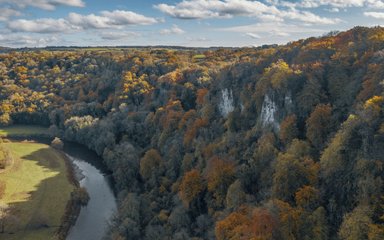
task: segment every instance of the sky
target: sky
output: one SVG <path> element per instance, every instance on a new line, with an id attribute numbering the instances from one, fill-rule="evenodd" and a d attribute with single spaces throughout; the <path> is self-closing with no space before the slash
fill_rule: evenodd
<path id="1" fill-rule="evenodd" d="M 283 44 L 288 42 L 313 36 L 321 36 L 331 31 L 343 31 L 358 26 L 376 26 L 384 24 L 384 0 L 0 0 L 0 46 L 13 47 L 77 46 L 131 46 L 164 45 L 196 47 L 206 47 L 217 46 L 230 47 L 259 46 L 265 44 Z"/>

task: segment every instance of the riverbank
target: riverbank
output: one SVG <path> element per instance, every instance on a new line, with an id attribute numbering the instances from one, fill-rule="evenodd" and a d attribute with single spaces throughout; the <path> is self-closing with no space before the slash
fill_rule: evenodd
<path id="1" fill-rule="evenodd" d="M 19 239 L 54 239 L 59 228 L 62 224 L 62 218 L 65 214 L 67 204 L 70 200 L 71 193 L 77 188 L 68 176 L 68 167 L 65 159 L 62 154 L 45 144 L 30 142 L 9 142 L 4 144 L 11 152 L 15 162 L 10 166 L 8 170 L 0 175 L 0 179 L 5 182 L 6 186 L 5 194 L 0 201 L 1 205 L 11 210 L 2 216 L 4 224 L 4 233 L 0 233 L 0 239 L 14 240 Z"/>
<path id="2" fill-rule="evenodd" d="M 48 129 L 40 126 L 15 125 L 0 129 L 0 137 L 5 137 L 13 140 L 9 144 L 17 145 L 24 144 L 35 144 L 35 146 L 45 146 L 50 151 L 55 152 L 60 160 L 58 160 L 61 164 L 60 174 L 61 173 L 66 176 L 67 181 L 72 187 L 71 191 L 67 191 L 65 197 L 58 199 L 61 202 L 60 213 L 54 218 L 59 219 L 59 224 L 56 220 L 55 223 L 54 230 L 47 232 L 47 235 L 41 235 L 42 237 L 52 239 L 65 239 L 70 229 L 75 223 L 80 211 L 81 207 L 78 203 L 78 199 L 77 198 L 80 187 L 79 180 L 79 171 L 63 151 L 56 150 L 48 146 L 52 138 L 49 133 Z M 18 239 L 17 234 L 10 229 L 12 235 L 16 235 L 14 239 Z M 35 199 L 31 198 L 27 200 L 32 203 Z M 44 224 L 47 229 L 50 224 Z M 17 206 L 13 211 L 18 212 Z M 42 155 L 40 160 L 46 159 Z M 0 239 L 4 238 L 0 234 Z M 36 239 L 41 239 L 41 237 L 36 237 Z M 50 200 L 58 200 L 54 198 Z M 10 239 L 7 235 L 6 239 Z M 40 142 L 46 143 L 44 145 Z M 35 150 L 39 152 L 39 149 Z M 12 167 L 8 168 L 12 170 Z M 29 213 L 25 213 L 26 216 Z M 52 187 L 55 188 L 54 184 Z M 14 165 L 13 161 L 12 165 Z"/>
<path id="3" fill-rule="evenodd" d="M 57 228 L 56 234 L 54 238 L 45 237 L 39 239 L 68 239 L 72 240 L 85 239 L 91 239 L 98 240 L 103 238 L 108 229 L 109 221 L 117 209 L 116 201 L 116 197 L 113 191 L 113 181 L 111 173 L 103 163 L 102 159 L 93 152 L 80 144 L 65 142 L 63 151 L 60 152 L 67 167 L 67 178 L 75 187 L 65 208 L 64 214 L 60 224 Z M 14 141 L 21 141 L 36 142 L 50 144 L 53 138 L 48 134 L 49 130 L 39 127 L 31 126 L 32 130 L 25 126 L 20 126 L 21 130 L 16 126 L 8 127 L 4 129 L 0 129 L 0 135 L 6 136 Z M 84 203 L 84 188 L 87 192 L 86 197 L 90 197 L 88 204 L 86 208 L 81 207 Z"/>

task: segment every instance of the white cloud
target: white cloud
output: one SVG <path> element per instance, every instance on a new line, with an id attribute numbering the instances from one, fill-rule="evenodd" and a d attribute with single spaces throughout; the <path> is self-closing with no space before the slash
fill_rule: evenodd
<path id="1" fill-rule="evenodd" d="M 289 36 L 289 35 L 306 33 L 317 34 L 325 32 L 323 29 L 318 29 L 306 27 L 301 27 L 297 25 L 292 24 L 278 23 L 258 23 L 256 24 L 246 25 L 224 28 L 220 28 L 216 30 L 222 31 L 226 31 L 243 33 L 247 34 L 248 33 L 256 34 L 263 37 L 270 36 Z"/>
<path id="2" fill-rule="evenodd" d="M 133 32 L 102 32 L 101 34 L 100 32 L 100 37 L 104 40 L 120 40 L 134 38 L 141 36 L 139 33 Z"/>
<path id="3" fill-rule="evenodd" d="M 312 8 L 316 8 L 322 6 L 329 6 L 339 8 L 360 7 L 380 8 L 384 8 L 384 1 L 382 0 L 303 0 L 301 1 L 292 2 L 282 1 L 277 1 L 276 0 L 277 4 L 281 4 L 285 6 L 291 7 Z"/>
<path id="4" fill-rule="evenodd" d="M 75 28 L 75 27 L 69 24 L 66 20 L 61 18 L 59 19 L 44 18 L 44 19 L 29 20 L 21 19 L 16 20 L 8 22 L 8 28 L 13 31 L 16 32 L 24 32 L 45 33 L 53 33 L 66 32 L 70 30 Z"/>
<path id="5" fill-rule="evenodd" d="M 138 25 L 147 25 L 154 24 L 158 22 L 156 19 L 149 17 L 130 11 L 115 10 L 114 12 L 106 11 L 101 12 L 101 15 L 110 19 L 112 24 L 121 25 L 133 25 L 131 24 Z"/>
<path id="6" fill-rule="evenodd" d="M 86 3 L 81 0 L 15 0 L 0 0 L 0 3 L 8 4 L 14 6 L 16 6 L 20 8 L 24 8 L 29 6 L 34 7 L 40 8 L 46 10 L 52 10 L 56 9 L 57 6 L 65 6 L 80 7 L 84 7 Z"/>
<path id="7" fill-rule="evenodd" d="M 0 45 L 6 46 L 19 47 L 44 47 L 50 45 L 56 45 L 62 42 L 59 38 L 55 36 L 43 37 L 39 37 L 28 35 L 9 34 L 11 35 L 1 35 L 0 38 Z"/>
<path id="8" fill-rule="evenodd" d="M 0 21 L 6 21 L 10 18 L 16 16 L 20 16 L 22 15 L 21 12 L 18 11 L 10 8 L 0 8 L 1 15 L 0 16 Z"/>
<path id="9" fill-rule="evenodd" d="M 172 17 L 182 19 L 195 19 L 218 18 L 230 18 L 236 16 L 242 16 L 255 17 L 265 21 L 273 20 L 280 22 L 285 19 L 289 19 L 314 24 L 334 24 L 339 22 L 339 19 L 331 19 L 319 16 L 307 11 L 300 11 L 295 8 L 293 2 L 287 10 L 285 5 L 284 9 L 279 9 L 279 4 L 271 2 L 269 5 L 263 3 L 259 1 L 245 0 L 184 0 L 174 5 L 162 4 L 155 5 L 154 7 Z"/>
<path id="10" fill-rule="evenodd" d="M 88 29 L 92 28 L 97 29 L 107 28 L 111 27 L 111 23 L 109 18 L 102 16 L 98 16 L 93 14 L 87 15 L 83 15 L 75 13 L 70 13 L 68 16 L 68 22 L 74 25 L 79 26 L 84 29 Z"/>
<path id="11" fill-rule="evenodd" d="M 261 36 L 255 33 L 245 33 L 245 35 L 250 37 L 254 39 L 260 39 L 261 37 Z"/>
<path id="12" fill-rule="evenodd" d="M 171 27 L 173 28 L 168 29 L 164 29 L 160 30 L 160 34 L 164 35 L 175 34 L 182 34 L 186 32 L 180 28 L 176 25 L 175 24 Z"/>
<path id="13" fill-rule="evenodd" d="M 336 13 L 340 12 L 340 9 L 336 7 L 332 7 L 334 8 L 326 9 L 325 10 L 329 12 Z"/>
<path id="14" fill-rule="evenodd" d="M 66 32 L 76 30 L 101 29 L 110 29 L 117 28 L 129 25 L 145 25 L 157 23 L 156 19 L 144 16 L 133 12 L 116 10 L 112 12 L 106 11 L 101 12 L 101 15 L 89 14 L 91 15 L 83 15 L 75 13 L 70 13 L 67 18 L 54 19 L 52 18 L 47 18 L 31 20 L 21 19 L 9 21 L 7 25 L 9 29 L 15 32 L 23 32 L 46 33 L 53 33 Z"/>
<path id="15" fill-rule="evenodd" d="M 335 24 L 340 22 L 342 20 L 335 18 L 337 19 L 333 19 L 322 17 L 319 16 L 307 11 L 300 11 L 292 9 L 293 10 L 285 11 L 287 12 L 282 12 L 282 16 L 289 19 L 298 20 L 306 23 L 315 24 Z"/>
<path id="16" fill-rule="evenodd" d="M 101 12 L 101 15 L 89 14 L 91 15 L 83 15 L 75 13 L 69 13 L 68 20 L 71 24 L 82 27 L 84 29 L 91 29 L 89 28 L 99 29 L 112 28 L 127 25 L 148 25 L 153 24 L 158 22 L 156 19 L 129 11 L 116 10 L 112 12 L 106 11 Z"/>
<path id="17" fill-rule="evenodd" d="M 384 19 L 384 12 L 364 12 L 364 15 L 370 17 L 372 17 L 378 19 Z"/>
<path id="18" fill-rule="evenodd" d="M 211 40 L 205 37 L 186 37 L 185 39 L 191 42 L 207 42 L 211 41 Z"/>
<path id="19" fill-rule="evenodd" d="M 240 0 L 223 0 L 185 0 L 175 5 L 159 4 L 154 6 L 161 11 L 173 17 L 183 19 L 193 19 L 216 18 L 226 18 L 238 15 L 245 15 L 243 16 L 255 15 L 263 13 L 276 13 L 279 11 L 273 6 L 268 6 L 258 1 Z"/>

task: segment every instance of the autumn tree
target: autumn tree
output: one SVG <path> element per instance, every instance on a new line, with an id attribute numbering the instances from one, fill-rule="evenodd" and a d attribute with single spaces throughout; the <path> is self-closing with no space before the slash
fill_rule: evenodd
<path id="1" fill-rule="evenodd" d="M 328 136 L 330 131 L 332 128 L 331 121 L 332 113 L 332 109 L 330 105 L 319 104 L 311 114 L 309 118 L 307 119 L 306 124 L 307 130 L 306 135 L 309 140 L 312 144 L 314 146 L 319 150 L 323 148 Z"/>
<path id="2" fill-rule="evenodd" d="M 297 190 L 306 185 L 313 185 L 317 183 L 319 167 L 308 155 L 308 150 L 303 149 L 308 148 L 307 144 L 298 140 L 292 142 L 292 143 L 285 153 L 281 153 L 278 157 L 277 163 L 275 168 L 275 172 L 273 175 L 273 181 L 272 192 L 273 196 L 279 199 L 289 202 L 293 202 Z"/>
<path id="3" fill-rule="evenodd" d="M 235 176 L 235 167 L 234 163 L 220 158 L 216 156 L 210 160 L 206 175 L 207 181 L 207 187 L 209 192 L 213 193 L 213 195 L 217 205 L 220 206 L 223 204 L 228 188 L 233 181 Z"/>
<path id="4" fill-rule="evenodd" d="M 140 173 L 143 178 L 147 180 L 152 176 L 156 176 L 160 171 L 161 173 L 161 169 L 164 165 L 163 160 L 159 152 L 155 149 L 151 149 L 149 150 L 148 150 L 140 161 Z"/>
<path id="5" fill-rule="evenodd" d="M 139 77 L 138 77 L 133 73 L 129 71 L 128 71 L 123 74 L 122 81 L 122 97 L 123 99 L 127 99 L 133 104 L 137 107 L 139 106 L 144 99 L 144 96 L 153 90 L 153 86 L 148 82 L 148 76 L 144 74 Z"/>
<path id="6" fill-rule="evenodd" d="M 216 239 L 221 240 L 226 240 L 245 239 L 245 234 L 247 230 L 249 222 L 249 217 L 248 217 L 245 209 L 243 209 L 243 210 L 231 213 L 227 217 L 222 220 L 217 222 L 215 228 L 215 233 Z"/>
<path id="7" fill-rule="evenodd" d="M 303 186 L 302 188 L 298 189 L 298 190 L 295 194 L 295 199 L 296 205 L 302 207 L 306 209 L 311 210 L 315 209 L 320 203 L 320 195 L 319 190 L 311 186 Z"/>
<path id="8" fill-rule="evenodd" d="M 364 206 L 358 206 L 351 212 L 345 215 L 338 234 L 341 240 L 353 240 L 368 239 L 369 230 L 369 226 L 373 223 L 370 217 L 370 211 L 368 207 Z"/>
<path id="9" fill-rule="evenodd" d="M 280 129 L 279 136 L 283 143 L 287 144 L 291 142 L 293 139 L 298 137 L 298 133 L 299 133 L 297 126 L 297 119 L 295 115 L 289 115 L 282 121 L 280 125 Z"/>
<path id="10" fill-rule="evenodd" d="M 217 223 L 215 229 L 215 234 L 217 239 L 227 240 L 246 239 L 253 239 L 264 240 L 273 239 L 274 232 L 276 228 L 278 223 L 276 217 L 268 210 L 264 208 L 257 208 L 253 209 L 248 207 L 243 207 L 238 210 L 230 214 L 225 218 Z"/>
<path id="11" fill-rule="evenodd" d="M 271 84 L 274 89 L 281 89 L 286 88 L 288 84 L 288 80 L 294 73 L 294 72 L 290 67 L 284 60 L 280 59 L 275 63 L 271 64 L 271 66 L 265 69 L 264 76 L 265 78 L 269 79 L 269 80 Z"/>
<path id="12" fill-rule="evenodd" d="M 198 170 L 194 169 L 185 174 L 182 179 L 179 189 L 179 195 L 183 202 L 188 207 L 190 203 L 197 198 L 204 189 L 204 184 L 203 179 L 200 174 Z"/>

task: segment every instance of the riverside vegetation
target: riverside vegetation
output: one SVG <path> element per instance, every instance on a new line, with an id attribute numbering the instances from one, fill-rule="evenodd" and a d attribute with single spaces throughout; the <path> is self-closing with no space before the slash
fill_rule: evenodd
<path id="1" fill-rule="evenodd" d="M 384 29 L 380 27 L 369 28 L 357 27 L 348 31 L 291 42 L 286 45 L 249 48 L 190 49 L 186 48 L 59 48 L 7 50 L 0 54 L 0 124 L 4 126 L 15 124 L 34 124 L 49 127 L 52 134 L 63 139 L 84 144 L 101 156 L 113 175 L 118 196 L 118 211 L 111 224 L 107 239 L 312 239 L 368 239 L 373 240 L 384 239 L 384 91 Z"/>

